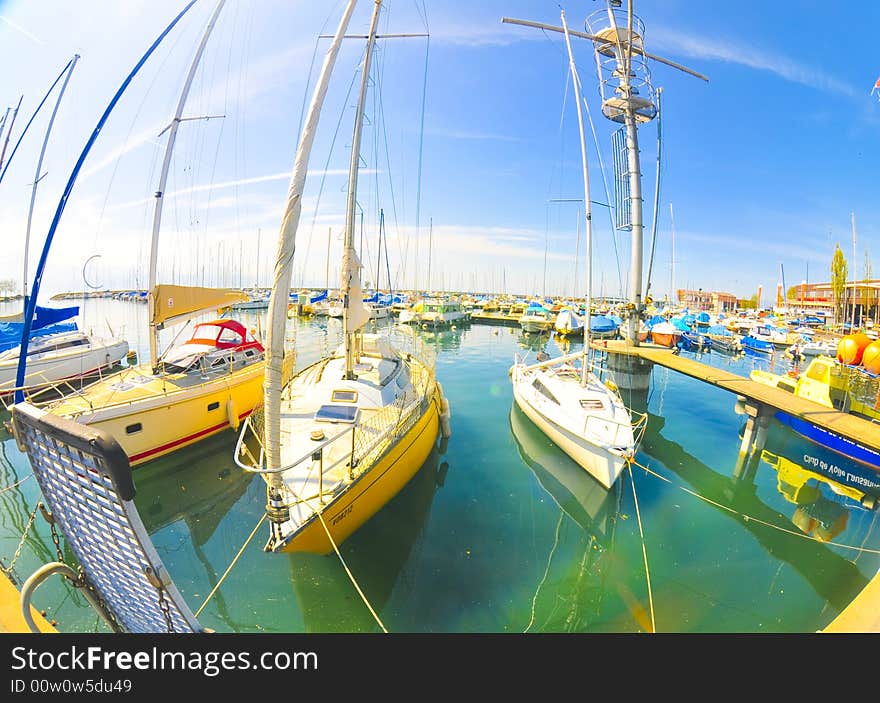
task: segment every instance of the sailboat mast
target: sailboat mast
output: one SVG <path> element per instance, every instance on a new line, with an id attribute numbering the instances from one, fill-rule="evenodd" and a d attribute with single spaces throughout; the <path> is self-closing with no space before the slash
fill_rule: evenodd
<path id="1" fill-rule="evenodd" d="M 677 303 L 675 289 L 675 239 L 674 216 L 672 203 L 670 202 L 669 206 L 670 210 L 671 234 L 671 267 L 670 290 L 670 304 L 674 305 Z"/>
<path id="2" fill-rule="evenodd" d="M 353 255 L 353 245 L 358 172 L 360 156 L 360 145 L 364 114 L 366 90 L 368 84 L 371 59 L 375 43 L 379 12 L 381 7 L 381 0 L 375 0 L 368 36 L 364 59 L 352 141 L 349 174 L 345 237 L 345 251 L 348 256 Z M 354 332 L 346 331 L 344 342 L 346 363 L 345 378 L 350 379 L 354 377 L 353 369 L 354 363 Z M 343 307 L 343 328 L 348 330 L 348 305 Z M 349 291 L 345 290 L 346 304 L 348 301 Z"/>
<path id="3" fill-rule="evenodd" d="M 155 374 L 158 370 L 158 335 L 160 327 L 155 321 L 156 309 L 155 291 L 157 280 L 158 241 L 162 212 L 164 191 L 170 166 L 171 157 L 184 106 L 199 63 L 211 32 L 226 0 L 219 1 L 206 27 L 188 72 L 178 103 L 174 118 L 168 128 L 169 132 L 158 186 L 155 195 L 156 199 L 151 237 L 148 287 L 148 301 L 150 314 L 149 335 L 151 367 Z"/>
<path id="4" fill-rule="evenodd" d="M 268 327 L 266 341 L 266 363 L 264 376 L 266 465 L 269 470 L 280 468 L 280 401 L 283 378 L 284 345 L 295 238 L 302 207 L 302 196 L 320 111 L 329 85 L 329 81 L 343 37 L 357 1 L 350 0 L 326 55 L 302 129 L 281 225 L 268 312 Z M 270 500 L 280 501 L 280 480 L 276 473 L 270 473 L 268 482 L 270 486 Z"/>
<path id="5" fill-rule="evenodd" d="M 23 289 L 24 306 L 27 306 L 28 255 L 31 226 L 37 188 L 41 175 L 42 164 L 52 127 L 62 98 L 74 68 L 80 57 L 79 53 L 75 54 L 67 69 L 67 73 L 61 88 L 48 124 L 37 163 L 32 190 L 26 227 L 23 268 L 23 279 L 22 283 Z"/>
<path id="6" fill-rule="evenodd" d="M 856 228 L 854 210 L 851 214 L 853 245 L 853 277 L 852 302 L 851 325 L 850 332 L 854 332 L 855 324 L 856 298 L 857 265 L 856 242 Z"/>
<path id="7" fill-rule="evenodd" d="M 22 101 L 23 99 L 23 94 L 19 100 L 17 105 L 13 112 L 9 127 L 3 147 L 2 152 L 0 152 L 0 168 L 2 168 L 4 162 L 6 150 L 12 133 L 12 129 Z"/>
<path id="8" fill-rule="evenodd" d="M 592 238 L 591 207 L 589 181 L 589 176 L 582 108 L 580 83 L 572 50 L 564 9 L 561 13 L 561 18 L 569 60 L 570 71 L 577 110 L 583 178 L 585 213 L 586 269 L 586 286 L 583 357 L 582 361 L 581 384 L 586 386 L 590 352 L 591 312 L 592 299 L 591 294 L 591 274 Z"/>
<path id="9" fill-rule="evenodd" d="M 429 228 L 428 259 L 427 280 L 427 284 L 426 289 L 429 294 L 432 290 L 431 281 L 431 274 L 432 252 L 432 218 L 429 218 Z"/>
<path id="10" fill-rule="evenodd" d="M 325 282 L 325 286 L 329 293 L 329 280 L 330 258 L 330 252 L 332 236 L 332 226 L 328 230 L 328 235 L 327 248 L 326 259 Z"/>
<path id="11" fill-rule="evenodd" d="M 140 59 L 111 99 L 80 154 L 68 179 L 48 231 L 36 270 L 31 295 L 25 310 L 21 348 L 15 383 L 16 388 L 14 399 L 16 403 L 24 401 L 24 384 L 28 345 L 30 334 L 41 282 L 52 241 L 77 178 L 85 160 L 114 108 L 124 92 L 143 65 L 180 20 L 191 8 L 196 0 L 191 0 L 178 14 L 157 38 Z"/>

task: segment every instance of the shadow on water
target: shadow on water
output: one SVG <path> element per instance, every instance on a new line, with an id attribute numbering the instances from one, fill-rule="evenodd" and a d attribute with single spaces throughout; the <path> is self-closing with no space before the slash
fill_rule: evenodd
<path id="1" fill-rule="evenodd" d="M 756 453 L 750 458 L 742 479 L 715 471 L 687 452 L 678 444 L 662 437 L 665 418 L 649 413 L 646 432 L 641 447 L 643 453 L 660 461 L 701 496 L 718 504 L 717 511 L 733 520 L 753 536 L 774 559 L 792 566 L 824 601 L 834 609 L 841 610 L 864 588 L 868 580 L 852 561 L 839 554 L 829 545 L 815 539 L 806 539 L 792 535 L 793 520 L 759 499 L 753 479 L 760 463 L 760 454 Z"/>
<path id="2" fill-rule="evenodd" d="M 435 446 L 422 468 L 392 500 L 340 546 L 340 552 L 366 598 L 389 630 L 394 631 L 393 612 L 383 612 L 397 584 L 406 577 L 406 564 L 418 546 L 436 491 L 445 483 L 448 466 L 441 458 L 444 448 L 442 438 L 440 447 Z M 380 628 L 358 593 L 336 554 L 320 555 L 304 553 L 288 554 L 293 587 L 307 632 L 375 632 Z"/>

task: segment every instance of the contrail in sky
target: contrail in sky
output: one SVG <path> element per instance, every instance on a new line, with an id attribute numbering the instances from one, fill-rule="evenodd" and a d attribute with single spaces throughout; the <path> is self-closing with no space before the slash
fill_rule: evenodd
<path id="1" fill-rule="evenodd" d="M 4 16 L 0 14 L 0 20 L 1 20 L 17 31 L 30 39 L 40 45 L 45 45 L 45 42 L 38 38 L 34 34 L 15 23 L 10 20 Z"/>

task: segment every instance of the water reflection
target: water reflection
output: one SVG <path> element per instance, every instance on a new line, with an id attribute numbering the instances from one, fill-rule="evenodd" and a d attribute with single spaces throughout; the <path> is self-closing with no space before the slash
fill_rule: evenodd
<path id="1" fill-rule="evenodd" d="M 195 444 L 191 452 L 170 454 L 133 471 L 137 491 L 135 501 L 148 532 L 152 534 L 178 521 L 186 525 L 195 547 L 202 547 L 207 543 L 231 508 L 246 492 L 255 474 L 241 471 L 233 462 L 230 447 L 231 433 L 214 437 Z"/>
<path id="2" fill-rule="evenodd" d="M 398 495 L 345 542 L 339 550 L 370 604 L 391 631 L 396 631 L 393 613 L 384 610 L 397 584 L 406 581 L 407 565 L 413 551 L 418 549 L 419 538 L 427 521 L 434 495 L 445 482 L 448 466 L 441 458 L 442 446 L 434 448 L 423 466 Z M 320 555 L 305 553 L 288 554 L 293 587 L 307 632 L 373 632 L 380 628 L 359 595 L 336 554 Z"/>
<path id="3" fill-rule="evenodd" d="M 609 489 L 605 488 L 547 438 L 513 403 L 509 415 L 510 427 L 519 455 L 561 510 L 554 543 L 547 560 L 545 575 L 534 594 L 532 612 L 526 631 L 588 631 L 592 623 L 600 618 L 603 603 L 609 591 L 607 582 L 611 567 L 615 529 L 619 515 L 622 482 L 618 481 Z M 565 515 L 575 522 L 580 533 L 574 540 L 559 540 Z M 575 542 L 572 552 L 567 543 L 560 548 L 561 542 Z"/>
<path id="4" fill-rule="evenodd" d="M 733 464 L 728 475 L 716 471 L 686 451 L 678 444 L 663 437 L 664 418 L 649 412 L 647 427 L 641 447 L 643 453 L 658 460 L 723 515 L 751 534 L 774 559 L 792 566 L 823 600 L 831 607 L 841 611 L 867 584 L 868 579 L 851 560 L 852 553 L 843 556 L 830 546 L 817 540 L 794 537 L 791 533 L 792 520 L 760 498 L 754 479 L 760 464 L 760 455 L 756 453 L 751 456 L 742 478 L 735 478 Z"/>

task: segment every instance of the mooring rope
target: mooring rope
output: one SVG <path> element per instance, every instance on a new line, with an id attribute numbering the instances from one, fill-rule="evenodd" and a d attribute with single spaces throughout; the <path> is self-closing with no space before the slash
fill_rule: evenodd
<path id="1" fill-rule="evenodd" d="M 353 574 L 344 559 L 324 520 L 322 510 L 318 510 L 316 513 L 335 552 L 343 566 L 349 578 L 366 606 L 384 633 L 389 632 L 363 592 Z"/>
<path id="2" fill-rule="evenodd" d="M 234 558 L 226 570 L 200 607 L 195 613 L 195 617 L 198 617 L 211 599 L 216 593 L 241 556 L 244 551 L 255 535 L 257 531 L 267 517 L 265 512 L 253 529 L 251 533 Z"/>
<path id="3" fill-rule="evenodd" d="M 640 534 L 645 570 L 649 607 L 651 618 L 651 631 L 656 633 L 656 627 L 650 573 L 644 533 L 632 469 L 632 464 L 636 463 L 634 458 L 629 460 L 628 464 L 630 480 L 633 494 L 638 525 Z"/>
<path id="4" fill-rule="evenodd" d="M 532 600 L 530 621 L 523 632 L 528 632 L 532 625 L 534 624 L 537 598 L 541 588 L 545 582 L 548 576 L 552 559 L 559 542 L 560 529 L 563 521 L 564 511 L 560 510 L 559 520 L 556 527 L 553 545 L 548 556 L 547 562 L 543 576 L 537 587 Z"/>
<path id="5" fill-rule="evenodd" d="M 790 535 L 827 545 L 853 550 L 862 553 L 880 554 L 880 549 L 872 549 L 831 541 L 824 541 L 802 532 L 787 529 L 746 514 L 706 497 L 679 484 L 675 484 L 668 478 L 657 473 L 633 460 L 631 463 L 651 475 L 669 484 L 714 506 L 722 509 L 740 517 L 747 522 L 754 522 Z"/>
<path id="6" fill-rule="evenodd" d="M 29 474 L 24 477 L 15 483 L 1 489 L 0 490 L 0 495 L 6 492 L 15 488 L 33 476 L 33 474 Z"/>

